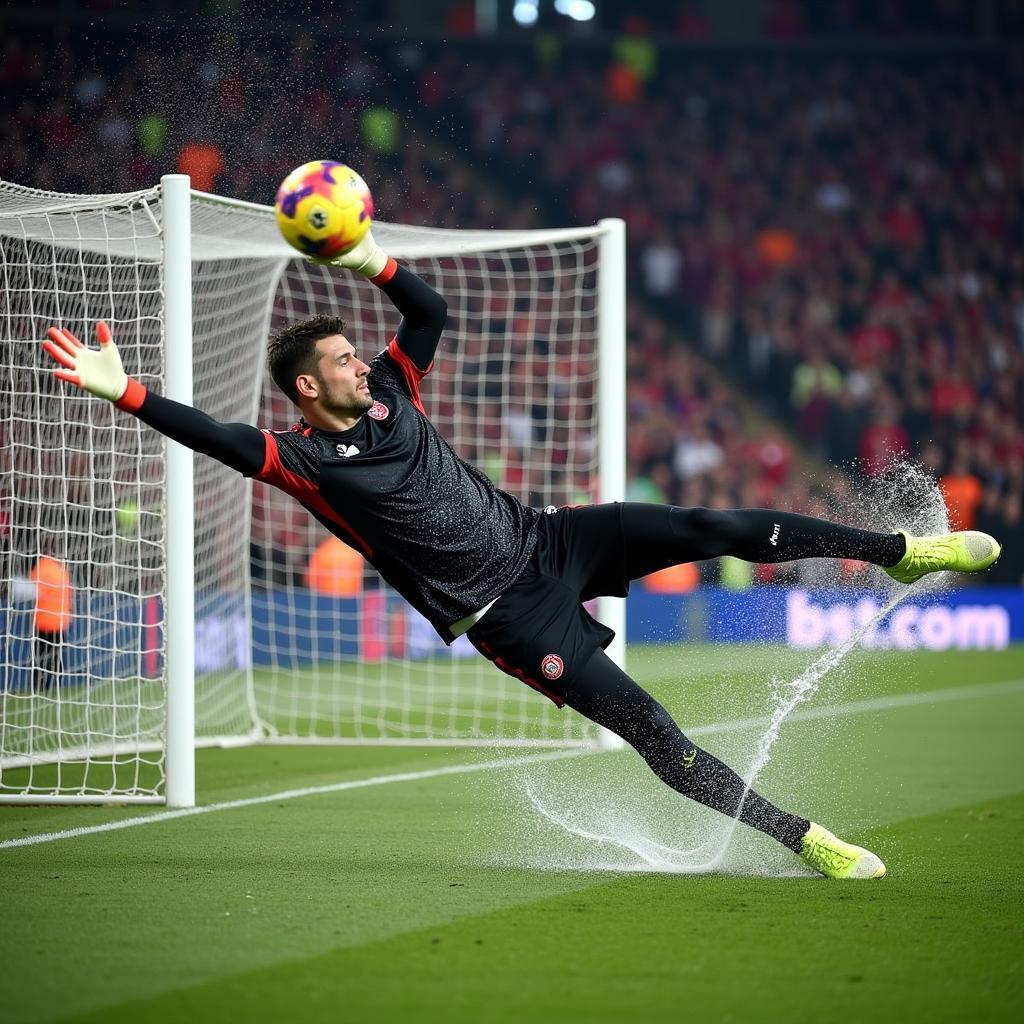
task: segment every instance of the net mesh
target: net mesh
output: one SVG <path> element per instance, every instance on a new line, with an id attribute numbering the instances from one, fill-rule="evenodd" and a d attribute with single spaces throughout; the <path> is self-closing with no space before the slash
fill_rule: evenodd
<path id="1" fill-rule="evenodd" d="M 106 792 L 156 793 L 163 777 L 162 735 L 165 700 L 157 669 L 163 584 L 163 441 L 133 419 L 58 382 L 43 370 L 39 341 L 52 323 L 86 337 L 97 317 L 110 320 L 126 363 L 144 384 L 159 387 L 162 379 L 159 228 L 146 209 L 159 198 L 155 192 L 133 196 L 92 210 L 57 199 L 58 210 L 48 211 L 41 197 L 19 191 L 3 197 L 0 231 L 0 345 L 3 380 L 0 386 L 0 588 L 0 746 L 3 769 L 0 790 Z M 37 587 L 31 582 L 41 554 L 63 565 L 74 593 L 74 614 L 66 631 L 37 630 Z M 135 241 L 144 250 L 150 242 L 149 256 L 130 253 Z M 103 251 L 121 246 L 122 256 Z"/>
<path id="2" fill-rule="evenodd" d="M 7 794 L 160 797 L 164 773 L 164 526 L 176 500 L 165 493 L 164 438 L 132 417 L 53 379 L 39 343 L 53 323 L 90 340 L 96 319 L 109 321 L 128 372 L 159 392 L 164 388 L 160 189 L 119 196 L 56 196 L 0 182 L 0 651 L 0 800 Z M 591 742 L 593 730 L 472 654 L 464 637 L 451 649 L 352 552 L 326 544 L 327 534 L 295 501 L 199 455 L 195 461 L 196 725 L 198 740 L 266 737 L 285 741 L 500 742 Z M 595 500 L 597 471 L 597 243 L 583 232 L 513 233 L 435 231 L 382 224 L 374 229 L 380 242 L 449 300 L 449 324 L 422 393 L 429 415 L 454 447 L 522 500 L 538 506 Z M 194 404 L 218 419 L 285 429 L 297 414 L 264 378 L 265 339 L 271 327 L 318 312 L 339 312 L 350 325 L 349 336 L 364 358 L 386 345 L 400 318 L 378 289 L 351 274 L 293 259 L 277 235 L 270 210 L 198 196 L 192 200 Z M 74 595 L 71 623 L 56 636 L 39 632 L 36 584 L 40 555 L 62 565 Z"/>
<path id="3" fill-rule="evenodd" d="M 505 740 L 566 740 L 587 738 L 581 718 L 561 712 L 479 658 L 465 637 L 447 649 L 426 622 L 363 568 L 354 552 L 346 561 L 353 596 L 336 601 L 321 601 L 305 587 L 309 560 L 323 536 L 323 529 L 283 494 L 256 484 L 252 538 L 261 555 L 256 582 L 286 596 L 287 613 L 274 623 L 255 654 L 268 671 L 255 671 L 256 707 L 273 731 L 283 736 Z M 450 300 L 449 322 L 431 372 L 423 383 L 423 401 L 430 417 L 459 454 L 485 470 L 497 484 L 531 505 L 583 503 L 596 498 L 596 246 L 589 242 L 559 242 L 530 250 L 413 260 L 410 267 Z M 347 318 L 349 339 L 365 359 L 387 344 L 399 320 L 380 290 L 308 264 L 291 263 L 279 284 L 274 305 L 274 324 L 297 320 L 314 309 L 335 311 Z M 263 423 L 282 428 L 295 420 L 287 401 L 267 386 L 263 401 Z M 326 637 L 350 656 L 307 660 L 302 656 Z"/>

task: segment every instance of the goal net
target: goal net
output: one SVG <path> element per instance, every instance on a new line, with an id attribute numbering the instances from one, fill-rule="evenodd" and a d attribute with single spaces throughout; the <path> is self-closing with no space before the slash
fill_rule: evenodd
<path id="1" fill-rule="evenodd" d="M 168 652 L 168 524 L 191 504 L 194 517 L 195 729 L 197 743 L 260 741 L 524 744 L 594 743 L 594 727 L 496 670 L 462 639 L 451 648 L 350 549 L 332 539 L 292 498 L 196 455 L 193 496 L 167 486 L 167 441 L 136 418 L 54 379 L 40 342 L 54 323 L 93 343 L 95 320 L 109 322 L 128 373 L 159 392 L 168 393 L 162 188 L 124 195 L 74 196 L 0 185 L 0 753 L 0 800 L 163 800 L 165 791 Z M 601 247 L 608 227 L 540 232 L 462 232 L 377 224 L 377 241 L 446 297 L 450 319 L 422 396 L 429 415 L 458 452 L 523 501 L 538 507 L 607 499 L 612 472 L 600 483 L 599 405 L 610 384 L 601 381 Z M 191 194 L 192 404 L 218 419 L 286 430 L 298 413 L 272 386 L 265 371 L 265 340 L 274 326 L 318 312 L 339 312 L 364 359 L 388 344 L 401 317 L 377 288 L 349 273 L 300 260 L 278 238 L 271 209 Z M 43 596 L 66 593 L 71 613 L 57 631 L 43 622 Z M 622 365 L 604 368 L 621 385 Z"/>

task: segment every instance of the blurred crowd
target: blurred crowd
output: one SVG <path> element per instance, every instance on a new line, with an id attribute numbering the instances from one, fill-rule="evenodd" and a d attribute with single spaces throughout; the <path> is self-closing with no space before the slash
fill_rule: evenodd
<path id="1" fill-rule="evenodd" d="M 854 38 L 891 41 L 925 39 L 937 41 L 982 38 L 989 33 L 1002 37 L 1024 35 L 1024 4 L 1016 0 L 879 0 L 770 0 L 748 7 L 752 16 L 743 28 L 747 37 L 779 42 L 799 41 L 809 39 L 834 41 Z M 722 7 L 711 0 L 637 4 L 631 0 L 604 0 L 599 6 L 606 26 L 625 31 L 637 25 L 638 17 L 650 31 L 690 41 L 714 41 L 735 33 L 737 26 L 721 25 Z"/>
<path id="2" fill-rule="evenodd" d="M 1017 128 L 1024 120 L 1024 60 L 1012 55 L 1003 60 L 836 57 L 672 61 L 648 42 L 634 37 L 631 48 L 603 67 L 569 56 L 539 56 L 525 86 L 522 62 L 511 57 L 483 68 L 450 60 L 429 70 L 427 92 L 444 83 L 437 109 L 460 119 L 480 160 L 500 170 L 507 187 L 551 195 L 550 208 L 579 223 L 617 214 L 627 219 L 636 289 L 646 296 L 645 312 L 634 306 L 629 376 L 632 486 L 683 504 L 764 504 L 814 508 L 827 494 L 808 493 L 789 471 L 793 455 L 786 440 L 760 427 L 744 438 L 734 398 L 709 368 L 719 368 L 770 416 L 789 425 L 802 450 L 858 476 L 879 477 L 899 459 L 913 458 L 940 479 L 954 525 L 1020 537 L 1024 454 L 1024 164 Z M 1021 565 L 1011 554 L 998 573 L 1019 580 Z M 689 344 L 660 344 L 659 324 Z"/>
<path id="3" fill-rule="evenodd" d="M 5 35 L 0 86 L 8 100 L 0 117 L 0 177 L 42 188 L 91 193 L 147 187 L 169 169 L 186 170 L 200 189 L 266 203 L 291 166 L 315 155 L 342 156 L 370 180 L 384 220 L 440 226 L 514 228 L 626 218 L 630 248 L 629 367 L 629 497 L 687 504 L 776 506 L 819 514 L 848 514 L 851 480 L 880 475 L 899 457 L 921 461 L 942 483 L 955 524 L 1020 539 L 1024 468 L 1024 257 L 1022 251 L 1024 60 L 1005 50 L 983 58 L 904 55 L 693 54 L 659 46 L 640 23 L 606 48 L 575 48 L 545 35 L 532 46 L 449 47 L 398 41 L 359 47 L 337 34 L 137 44 L 130 38 Z M 776 38 L 818 10 L 816 4 L 774 3 Z M 1020 542 L 1004 556 L 999 577 L 1021 581 Z M 972 5 L 940 4 L 953 25 Z M 705 5 L 679 4 L 673 10 L 701 14 Z M 833 3 L 831 18 L 861 6 Z"/>

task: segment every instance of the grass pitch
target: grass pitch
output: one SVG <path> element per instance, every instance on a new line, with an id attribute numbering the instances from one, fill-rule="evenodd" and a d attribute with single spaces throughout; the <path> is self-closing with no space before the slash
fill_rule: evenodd
<path id="1" fill-rule="evenodd" d="M 809 715 L 787 721 L 757 786 L 767 797 L 877 851 L 890 871 L 877 883 L 834 883 L 801 874 L 798 860 L 740 827 L 714 872 L 650 871 L 650 851 L 675 851 L 675 866 L 695 869 L 721 851 L 728 825 L 665 789 L 629 751 L 540 760 L 538 752 L 389 748 L 254 748 L 198 752 L 200 804 L 280 797 L 172 819 L 140 808 L 0 807 L 0 842 L 156 815 L 148 824 L 0 849 L 3 874 L 0 1021 L 408 1020 L 443 1021 L 800 1020 L 824 1014 L 850 1021 L 1018 1020 L 1024 1008 L 1024 922 L 1018 861 L 1024 835 L 1024 767 L 1019 738 L 1024 718 L 1024 649 L 1007 653 L 865 654 L 822 683 Z M 702 744 L 744 769 L 764 729 L 755 719 L 769 707 L 773 676 L 791 679 L 811 658 L 790 651 L 743 648 L 642 648 L 631 651 L 631 667 Z M 564 820 L 602 837 L 600 842 L 569 834 L 535 812 L 529 793 Z"/>

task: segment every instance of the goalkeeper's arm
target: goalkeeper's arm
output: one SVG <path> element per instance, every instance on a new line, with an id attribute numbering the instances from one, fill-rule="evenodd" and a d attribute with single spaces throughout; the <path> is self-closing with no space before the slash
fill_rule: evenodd
<path id="1" fill-rule="evenodd" d="M 219 422 L 201 411 L 150 392 L 139 382 L 127 376 L 107 325 L 102 321 L 97 324 L 98 350 L 87 347 L 68 331 L 54 327 L 48 332 L 50 339 L 42 346 L 61 368 L 54 371 L 55 376 L 112 402 L 120 408 L 133 414 L 166 436 L 194 450 L 208 455 L 247 476 L 254 476 L 262 470 L 266 455 L 266 442 L 262 431 L 248 424 Z"/>
<path id="2" fill-rule="evenodd" d="M 335 265 L 345 267 L 363 275 L 381 288 L 402 315 L 403 319 L 396 334 L 397 345 L 421 371 L 429 369 L 447 319 L 447 305 L 443 297 L 412 272 L 400 266 L 383 252 L 373 238 L 372 232 L 368 232 L 361 242 L 347 252 L 329 262 Z"/>

